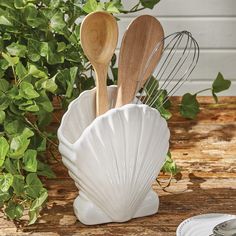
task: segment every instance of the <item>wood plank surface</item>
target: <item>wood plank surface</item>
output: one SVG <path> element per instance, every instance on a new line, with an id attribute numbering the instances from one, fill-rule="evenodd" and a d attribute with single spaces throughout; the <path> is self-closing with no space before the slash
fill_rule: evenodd
<path id="1" fill-rule="evenodd" d="M 201 112 L 196 120 L 187 120 L 181 117 L 178 113 L 178 109 L 179 97 L 173 99 L 175 105 L 173 109 L 174 117 L 169 121 L 169 125 L 171 132 L 171 147 L 172 155 L 182 170 L 181 175 L 177 176 L 178 181 L 173 179 L 171 186 L 164 191 L 155 183 L 153 187 L 160 197 L 160 208 L 158 213 L 152 216 L 135 219 L 125 223 L 113 223 L 95 226 L 86 226 L 77 221 L 73 213 L 73 209 L 72 204 L 78 192 L 73 182 L 67 175 L 67 171 L 60 162 L 54 166 L 58 178 L 44 181 L 49 191 L 49 200 L 38 221 L 35 225 L 30 226 L 26 226 L 25 222 L 21 223 L 8 221 L 4 218 L 2 213 L 0 213 L 0 236 L 26 235 L 41 236 L 88 236 L 92 235 L 97 236 L 119 236 L 123 235 L 132 236 L 174 236 L 177 227 L 184 219 L 198 214 L 215 212 L 222 213 L 236 214 L 236 101 L 236 97 L 221 97 L 218 105 L 213 103 L 212 98 L 206 97 L 200 97 L 201 107 Z M 159 180 L 163 181 L 167 180 L 168 176 L 160 175 Z"/>

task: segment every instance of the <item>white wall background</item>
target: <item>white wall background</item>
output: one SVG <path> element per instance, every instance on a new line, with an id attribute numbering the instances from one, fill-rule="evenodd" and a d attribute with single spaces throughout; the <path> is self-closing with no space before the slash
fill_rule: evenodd
<path id="1" fill-rule="evenodd" d="M 194 92 L 211 86 L 212 82 L 215 78 L 219 71 L 222 72 L 225 78 L 232 80 L 231 89 L 219 95 L 232 95 L 236 96 L 236 0 L 161 0 L 157 6 L 152 10 L 147 10 L 127 15 L 120 16 L 121 20 L 119 23 L 120 31 L 120 35 L 119 46 L 120 44 L 121 38 L 128 24 L 137 16 L 143 14 L 149 14 L 157 17 L 162 24 L 166 35 L 181 30 L 187 30 L 191 32 L 198 42 L 201 50 L 200 55 L 200 59 L 197 67 L 191 76 L 191 82 L 186 83 L 177 93 L 180 95 L 187 91 Z M 124 5 L 128 8 L 130 8 L 138 1 L 134 0 L 123 0 Z"/>

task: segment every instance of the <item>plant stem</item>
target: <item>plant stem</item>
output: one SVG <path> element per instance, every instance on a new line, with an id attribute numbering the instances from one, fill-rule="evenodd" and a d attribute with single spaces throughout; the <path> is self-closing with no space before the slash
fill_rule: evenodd
<path id="1" fill-rule="evenodd" d="M 163 187 L 161 183 L 156 177 L 156 181 L 160 187 L 161 187 L 164 192 L 166 188 L 170 186 L 173 176 L 173 175 L 171 172 L 169 179 L 167 180 L 167 184 L 164 186 Z"/>
<path id="2" fill-rule="evenodd" d="M 18 172 L 22 175 L 20 164 L 20 162 L 21 161 L 17 160 L 17 166 Z"/>
<path id="3" fill-rule="evenodd" d="M 15 84 L 17 85 L 17 80 L 15 70 L 13 65 L 12 68 Z"/>
<path id="4" fill-rule="evenodd" d="M 132 10 L 121 10 L 120 12 L 125 14 L 130 13 L 138 12 L 143 10 L 146 8 L 143 7 L 138 9 Z"/>
<path id="5" fill-rule="evenodd" d="M 49 151 L 51 155 L 56 162 L 60 163 L 61 161 L 58 160 L 54 154 L 52 148 L 49 148 Z"/>
<path id="6" fill-rule="evenodd" d="M 140 4 L 140 0 L 136 5 L 131 8 L 130 11 L 132 11 L 137 10 Z"/>
<path id="7" fill-rule="evenodd" d="M 121 10 L 120 12 L 125 14 L 130 13 L 139 12 L 137 11 L 141 11 L 146 8 L 144 7 L 139 8 L 139 7 L 141 3 L 140 1 L 129 10 Z"/>
<path id="8" fill-rule="evenodd" d="M 208 89 L 204 89 L 197 92 L 196 95 L 203 92 L 208 91 L 213 89 L 210 88 L 206 88 Z"/>
<path id="9" fill-rule="evenodd" d="M 26 118 L 25 119 L 25 120 L 30 126 L 36 130 L 39 134 L 40 135 L 43 137 L 51 144 L 55 147 L 58 147 L 58 144 L 55 143 L 50 139 L 41 131 L 39 129 L 37 126 L 38 125 L 35 125 Z"/>

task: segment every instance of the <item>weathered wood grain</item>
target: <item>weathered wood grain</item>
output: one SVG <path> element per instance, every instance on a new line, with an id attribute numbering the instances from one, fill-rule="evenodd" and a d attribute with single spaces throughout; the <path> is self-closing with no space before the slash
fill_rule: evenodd
<path id="1" fill-rule="evenodd" d="M 132 220 L 126 223 L 119 224 L 115 223 L 88 227 L 77 221 L 73 213 L 73 200 L 77 196 L 78 192 L 73 182 L 69 177 L 66 170 L 61 163 L 54 164 L 54 168 L 58 178 L 44 181 L 49 191 L 49 200 L 47 206 L 43 211 L 37 224 L 30 226 L 25 226 L 24 223 L 11 222 L 6 220 L 0 212 L 0 236 L 24 236 L 28 235 L 39 236 L 56 236 L 61 235 L 72 236 L 119 236 L 123 235 L 132 236 L 174 236 L 177 226 L 185 219 L 197 214 L 214 212 L 236 214 L 236 205 L 235 201 L 236 197 L 236 97 L 226 97 L 220 98 L 220 103 L 213 106 L 211 98 L 201 97 L 200 100 L 202 107 L 198 119 L 194 121 L 184 119 L 177 114 L 178 108 L 179 98 L 173 99 L 175 105 L 173 109 L 174 114 L 173 118 L 169 121 L 169 126 L 171 130 L 171 148 L 173 157 L 182 169 L 182 178 L 178 181 L 172 181 L 171 186 L 164 191 L 155 183 L 153 187 L 158 193 L 160 197 L 160 209 L 158 214 L 152 216 Z M 158 178 L 162 181 L 167 180 L 168 176 L 162 175 Z M 58 113 L 58 117 L 60 120 L 60 114 Z"/>

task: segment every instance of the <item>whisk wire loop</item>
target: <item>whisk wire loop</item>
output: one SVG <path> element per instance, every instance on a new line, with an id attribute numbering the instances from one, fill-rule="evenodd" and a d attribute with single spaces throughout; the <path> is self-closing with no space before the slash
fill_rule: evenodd
<path id="1" fill-rule="evenodd" d="M 138 96 L 137 103 L 143 103 L 151 106 L 155 105 L 161 97 L 162 101 L 156 108 L 158 109 L 162 107 L 168 100 L 168 96 L 173 96 L 188 79 L 195 68 L 198 62 L 199 58 L 199 46 L 197 42 L 193 37 L 191 33 L 187 31 L 181 31 L 169 35 L 159 41 L 148 59 L 146 65 L 142 74 L 138 80 L 137 84 L 136 93 Z M 160 53 L 159 50 L 162 50 L 162 55 L 160 61 L 156 66 L 152 73 L 153 74 L 155 70 L 157 75 L 150 76 L 142 89 L 142 82 L 145 74 L 156 53 Z M 174 86 L 167 91 L 171 84 Z M 164 43 L 166 46 L 162 47 Z M 163 80 L 163 82 L 160 86 L 160 84 Z"/>

